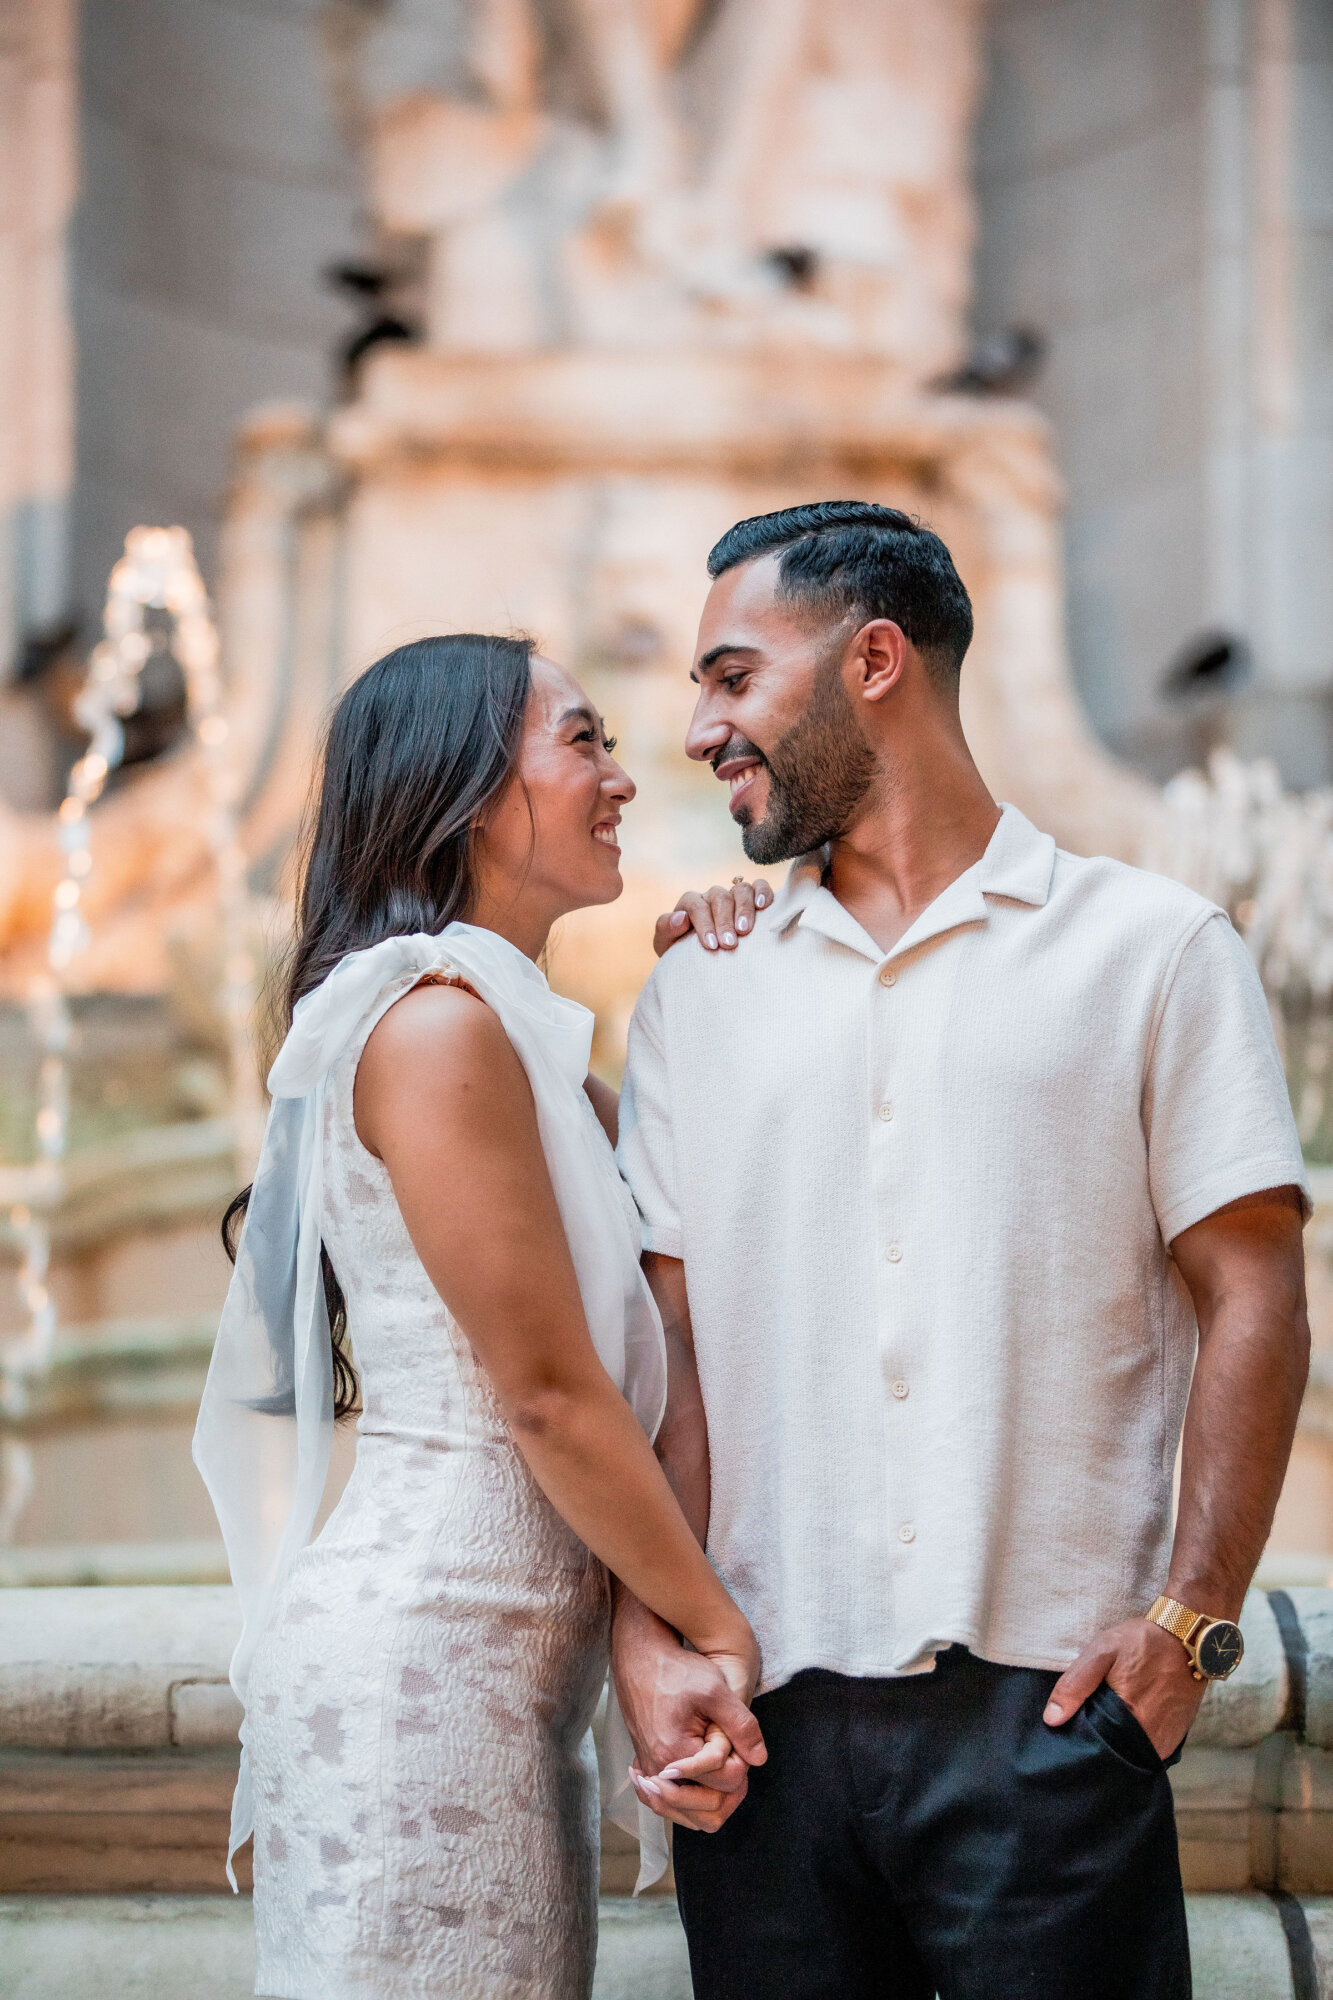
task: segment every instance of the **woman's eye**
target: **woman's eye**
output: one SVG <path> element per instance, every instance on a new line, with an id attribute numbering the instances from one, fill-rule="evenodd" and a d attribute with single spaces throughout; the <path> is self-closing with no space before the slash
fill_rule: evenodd
<path id="1" fill-rule="evenodd" d="M 618 738 L 614 736 L 607 736 L 603 738 L 603 749 L 608 755 L 614 753 L 618 744 Z"/>

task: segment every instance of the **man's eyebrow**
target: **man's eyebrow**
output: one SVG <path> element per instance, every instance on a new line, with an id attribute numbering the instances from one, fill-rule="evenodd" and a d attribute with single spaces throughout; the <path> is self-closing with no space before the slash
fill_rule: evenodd
<path id="1" fill-rule="evenodd" d="M 760 648 L 736 642 L 723 642 L 702 656 L 691 671 L 690 678 L 697 683 L 700 672 L 709 672 L 723 657 L 742 655 L 756 655 Z"/>

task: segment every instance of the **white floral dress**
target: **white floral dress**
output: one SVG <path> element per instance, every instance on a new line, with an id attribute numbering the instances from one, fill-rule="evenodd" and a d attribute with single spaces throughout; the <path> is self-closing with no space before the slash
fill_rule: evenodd
<path id="1" fill-rule="evenodd" d="M 604 1570 L 541 1494 L 506 1425 L 489 1382 L 414 1252 L 384 1168 L 357 1140 L 351 1099 L 359 1055 L 375 1023 L 420 974 L 410 971 L 382 992 L 330 1073 L 324 1132 L 324 1238 L 344 1291 L 363 1400 L 354 1473 L 325 1530 L 297 1557 L 263 1632 L 250 1670 L 246 1735 L 254 1782 L 257 1993 L 279 2000 L 342 2000 L 432 1995 L 446 2000 L 584 2000 L 591 1987 L 596 1941 L 599 1806 L 590 1724 L 606 1667 L 608 1595 Z"/>

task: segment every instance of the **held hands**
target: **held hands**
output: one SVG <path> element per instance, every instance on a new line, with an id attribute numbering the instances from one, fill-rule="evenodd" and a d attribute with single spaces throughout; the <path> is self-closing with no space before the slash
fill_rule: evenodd
<path id="1" fill-rule="evenodd" d="M 743 1651 L 702 1653 L 687 1650 L 673 1631 L 635 1601 L 625 1599 L 618 1610 L 613 1635 L 613 1667 L 622 1710 L 638 1757 L 630 1775 L 638 1799 L 663 1819 L 703 1832 L 715 1832 L 745 1798 L 750 1768 L 766 1761 L 767 1753 L 759 1727 L 747 1704 L 758 1677 L 758 1655 L 752 1639 Z"/>
<path id="2" fill-rule="evenodd" d="M 1103 1680 L 1126 1702 L 1163 1759 L 1180 1745 L 1194 1720 L 1208 1684 L 1196 1679 L 1182 1642 L 1144 1618 L 1137 1617 L 1097 1634 L 1055 1685 L 1043 1717 L 1054 1728 L 1068 1721 Z"/>
<path id="3" fill-rule="evenodd" d="M 751 885 L 738 876 L 727 889 L 716 885 L 704 894 L 688 890 L 681 896 L 674 911 L 658 917 L 653 940 L 655 954 L 661 958 L 671 946 L 695 934 L 707 951 L 734 950 L 739 939 L 753 930 L 755 914 L 773 902 L 773 891 L 762 877 Z"/>

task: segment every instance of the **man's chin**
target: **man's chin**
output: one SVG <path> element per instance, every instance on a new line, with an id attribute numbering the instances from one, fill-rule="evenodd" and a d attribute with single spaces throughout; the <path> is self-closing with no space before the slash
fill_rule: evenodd
<path id="1" fill-rule="evenodd" d="M 742 844 L 747 859 L 757 866 L 768 867 L 795 860 L 828 844 L 839 836 L 835 833 L 818 831 L 818 823 L 795 826 L 788 824 L 773 824 L 769 818 L 742 826 Z"/>
<path id="2" fill-rule="evenodd" d="M 795 857 L 800 850 L 789 845 L 780 829 L 770 828 L 765 820 L 742 825 L 742 845 L 747 859 L 758 867 L 772 866 Z"/>

